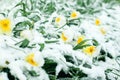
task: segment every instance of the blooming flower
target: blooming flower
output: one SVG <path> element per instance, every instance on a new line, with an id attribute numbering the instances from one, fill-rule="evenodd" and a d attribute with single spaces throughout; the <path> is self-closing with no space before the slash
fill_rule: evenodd
<path id="1" fill-rule="evenodd" d="M 63 16 L 60 15 L 55 18 L 55 23 L 57 27 L 61 27 L 65 25 L 66 23 L 66 18 Z"/>
<path id="2" fill-rule="evenodd" d="M 80 13 L 76 11 L 73 11 L 70 16 L 71 19 L 75 19 L 79 17 L 80 15 Z"/>
<path id="3" fill-rule="evenodd" d="M 89 46 L 83 49 L 84 54 L 85 53 L 89 55 L 92 55 L 96 50 L 95 46 Z"/>
<path id="4" fill-rule="evenodd" d="M 33 39 L 33 35 L 31 30 L 23 30 L 20 34 L 21 37 L 27 39 L 31 41 Z"/>
<path id="5" fill-rule="evenodd" d="M 34 53 L 30 53 L 32 54 L 27 55 L 26 60 L 28 63 L 34 66 L 38 66 L 38 64 L 34 59 L 35 54 Z"/>
<path id="6" fill-rule="evenodd" d="M 100 32 L 104 35 L 106 34 L 106 32 L 104 28 L 100 28 Z"/>
<path id="7" fill-rule="evenodd" d="M 37 51 L 36 53 L 32 53 L 28 54 L 25 58 L 25 61 L 32 65 L 33 66 L 43 66 L 44 62 L 44 60 L 41 54 L 39 54 L 41 53 Z"/>
<path id="8" fill-rule="evenodd" d="M 84 36 L 79 36 L 77 40 L 77 44 L 78 44 L 82 41 L 84 40 Z"/>
<path id="9" fill-rule="evenodd" d="M 73 39 L 74 35 L 72 30 L 71 29 L 67 29 L 69 30 L 65 30 L 63 33 L 62 31 L 61 38 L 64 42 L 71 42 Z"/>
<path id="10" fill-rule="evenodd" d="M 65 40 L 66 42 L 67 38 L 63 32 L 61 36 L 61 37 L 64 42 Z"/>
<path id="11" fill-rule="evenodd" d="M 101 24 L 101 21 L 98 19 L 95 20 L 95 25 L 98 26 Z"/>
<path id="12" fill-rule="evenodd" d="M 9 34 L 11 31 L 11 23 L 10 19 L 4 19 L 0 20 L 0 33 L 7 34 Z"/>

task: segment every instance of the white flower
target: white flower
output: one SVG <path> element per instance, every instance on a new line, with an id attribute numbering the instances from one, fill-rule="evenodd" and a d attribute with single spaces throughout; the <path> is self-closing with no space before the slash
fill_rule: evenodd
<path id="1" fill-rule="evenodd" d="M 39 31 L 34 30 L 33 36 L 34 36 L 33 42 L 36 43 L 44 43 L 44 39 L 43 35 L 38 32 Z"/>
<path id="2" fill-rule="evenodd" d="M 4 50 L 0 48 L 1 52 L 0 57 L 1 55 L 0 60 L 0 67 L 7 67 L 10 62 L 14 61 L 14 59 L 13 55 L 9 53 L 10 51 L 9 52 L 4 49 Z M 10 49 L 9 48 L 9 50 L 10 50 Z"/>
<path id="3" fill-rule="evenodd" d="M 33 35 L 31 30 L 23 30 L 20 34 L 21 37 L 27 39 L 31 41 L 32 39 L 33 41 Z"/>
<path id="4" fill-rule="evenodd" d="M 55 18 L 55 23 L 57 27 L 61 27 L 65 25 L 66 23 L 66 18 L 63 16 L 60 15 Z"/>
<path id="5" fill-rule="evenodd" d="M 61 39 L 65 42 L 71 42 L 73 40 L 74 34 L 72 30 L 70 29 L 63 31 L 61 35 Z"/>
<path id="6" fill-rule="evenodd" d="M 75 19 L 79 18 L 80 14 L 78 11 L 73 11 L 70 16 L 71 19 Z"/>
<path id="7" fill-rule="evenodd" d="M 27 63 L 31 64 L 33 66 L 43 66 L 44 62 L 44 60 L 41 54 L 39 53 L 41 52 L 36 51 L 38 52 L 28 54 L 25 59 Z"/>

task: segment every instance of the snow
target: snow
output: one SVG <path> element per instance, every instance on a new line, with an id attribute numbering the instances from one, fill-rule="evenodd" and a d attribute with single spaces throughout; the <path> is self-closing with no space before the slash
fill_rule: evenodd
<path id="1" fill-rule="evenodd" d="M 93 4 L 88 6 L 90 7 L 97 8 L 97 7 L 101 9 L 101 11 L 92 15 L 87 13 L 85 14 L 80 13 L 81 11 L 76 12 L 79 16 L 75 19 L 70 18 L 70 14 L 77 8 L 79 9 L 79 8 L 84 10 L 84 7 L 81 7 L 76 4 L 76 0 L 70 0 L 72 1 L 66 0 L 67 1 L 61 0 L 60 1 L 54 0 L 47 0 L 45 4 L 46 5 L 39 5 L 39 1 L 36 0 L 34 4 L 36 5 L 30 15 L 24 16 L 20 11 L 15 18 L 14 16 L 13 18 L 14 13 L 18 10 L 23 8 L 20 6 L 13 8 L 19 1 L 15 0 L 11 1 L 5 0 L 0 0 L 0 6 L 1 4 L 0 13 L 4 12 L 2 13 L 8 14 L 7 18 L 10 18 L 12 25 L 12 29 L 16 27 L 16 25 L 20 22 L 28 21 L 29 22 L 34 26 L 32 30 L 32 28 L 28 28 L 29 24 L 28 26 L 22 25 L 20 28 L 22 29 L 21 27 L 27 27 L 27 28 L 20 31 L 20 35 L 14 36 L 14 30 L 11 35 L 0 34 L 0 80 L 9 80 L 7 75 L 8 74 L 4 72 L 3 73 L 2 68 L 9 68 L 12 75 L 20 80 L 50 80 L 48 72 L 42 68 L 44 66 L 45 62 L 45 58 L 52 60 L 57 63 L 57 65 L 55 69 L 55 76 L 59 76 L 59 72 L 62 70 L 66 72 L 67 73 L 68 72 L 70 67 L 78 68 L 89 77 L 95 79 L 101 78 L 101 80 L 106 80 L 106 70 L 109 69 L 115 70 L 114 69 L 120 70 L 120 68 L 119 59 L 117 62 L 116 58 L 120 55 L 120 22 L 120 6 L 116 5 L 112 7 L 114 9 L 109 9 L 107 8 L 109 4 L 102 3 L 101 2 L 100 0 L 95 0 L 97 1 Z M 85 36 L 85 40 L 88 39 L 90 40 L 84 44 L 88 44 L 93 45 L 92 39 L 95 39 L 99 44 L 96 48 L 96 52 L 91 56 L 84 53 L 82 49 L 74 50 L 73 49 L 77 44 L 77 40 L 79 36 Z M 30 53 L 34 53 L 35 54 L 34 58 L 36 62 L 40 64 L 39 66 L 35 67 L 25 61 L 25 57 Z M 33 48 L 27 48 L 29 47 L 23 48 L 19 47 L 19 45 L 14 45 L 25 39 L 27 39 L 30 41 L 29 46 L 34 45 Z M 55 11 L 49 14 L 44 12 L 48 5 L 51 1 L 56 4 L 55 5 Z M 103 49 L 106 53 L 104 54 L 105 58 L 105 61 L 101 61 L 97 60 L 94 64 L 93 59 L 102 56 L 101 49 Z M 32 70 L 40 74 L 36 77 L 32 76 L 28 73 L 25 71 L 30 71 Z M 30 17 L 34 17 L 36 15 L 40 17 L 40 19 L 35 22 L 33 22 L 30 18 Z M 69 62 L 64 56 L 66 55 L 70 56 L 74 59 L 73 60 L 74 63 Z M 115 74 L 111 72 L 112 73 L 107 73 L 110 79 L 115 80 L 114 78 Z M 37 31 L 40 27 L 44 27 L 44 29 L 42 29 L 46 32 L 44 34 Z M 98 19 L 102 22 L 99 26 L 94 24 L 96 19 Z M 68 39 L 66 41 L 62 40 L 61 36 L 62 34 L 64 32 L 64 36 Z M 41 43 L 45 45 L 42 52 L 38 50 L 41 48 L 40 43 Z M 100 30 L 101 28 L 105 28 L 106 34 L 102 34 Z M 27 5 L 30 9 L 32 6 L 30 2 L 30 1 L 25 0 L 27 1 Z M 55 20 L 56 17 L 60 17 L 61 21 L 57 23 Z M 85 63 L 89 64 L 92 68 L 88 68 L 84 66 Z M 0 20 L 1 20 L 7 17 L 0 14 Z M 46 43 L 46 41 L 56 41 L 57 39 L 57 42 L 50 43 Z M 39 7 L 42 6 L 44 7 L 40 10 L 36 7 Z M 99 7 L 98 3 L 101 3 L 103 7 Z M 111 58 L 107 56 L 108 53 L 113 57 Z M 77 24 L 78 25 L 70 24 L 68 22 Z M 7 10 L 12 10 L 9 12 L 7 12 Z M 114 72 L 119 74 L 119 72 Z M 83 1 L 84 2 L 88 0 Z M 72 20 L 71 22 L 69 21 Z"/>

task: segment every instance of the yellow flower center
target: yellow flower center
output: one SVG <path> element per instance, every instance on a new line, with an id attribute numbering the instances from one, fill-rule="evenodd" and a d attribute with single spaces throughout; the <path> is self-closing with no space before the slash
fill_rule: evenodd
<path id="1" fill-rule="evenodd" d="M 90 46 L 83 49 L 84 54 L 85 53 L 89 55 L 92 55 L 96 50 L 95 46 Z"/>
<path id="2" fill-rule="evenodd" d="M 79 44 L 82 40 L 83 42 L 84 36 L 80 36 L 77 41 L 77 44 Z"/>
<path id="3" fill-rule="evenodd" d="M 62 33 L 61 38 L 64 42 L 65 40 L 66 42 L 67 38 L 64 34 L 65 33 Z"/>
<path id="4" fill-rule="evenodd" d="M 55 20 L 56 23 L 59 23 L 61 20 L 60 16 L 59 18 L 58 16 Z"/>
<path id="5" fill-rule="evenodd" d="M 106 33 L 105 29 L 103 28 L 101 28 L 100 31 L 104 36 Z"/>
<path id="6" fill-rule="evenodd" d="M 11 21 L 8 19 L 4 19 L 0 20 L 0 32 L 3 33 L 10 33 L 11 31 Z"/>
<path id="7" fill-rule="evenodd" d="M 27 62 L 33 66 L 38 66 L 38 64 L 34 59 L 34 53 L 32 53 L 28 55 L 25 59 Z"/>
<path id="8" fill-rule="evenodd" d="M 77 18 L 77 13 L 76 12 L 72 12 L 70 17 L 73 19 Z"/>
<path id="9" fill-rule="evenodd" d="M 98 19 L 95 20 L 95 25 L 99 26 L 101 23 L 102 22 Z"/>

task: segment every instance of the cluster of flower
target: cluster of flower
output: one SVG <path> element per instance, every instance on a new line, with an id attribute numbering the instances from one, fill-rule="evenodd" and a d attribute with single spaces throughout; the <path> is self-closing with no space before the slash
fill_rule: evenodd
<path id="1" fill-rule="evenodd" d="M 91 78 L 103 80 L 108 79 L 112 79 L 114 80 L 114 76 L 117 76 L 118 79 L 120 79 L 118 72 L 114 72 L 114 70 L 119 71 L 120 65 L 118 59 L 120 55 L 120 51 L 119 47 L 120 47 L 119 39 L 120 34 L 119 29 L 120 20 L 118 16 L 120 16 L 119 6 L 113 6 L 112 9 L 107 9 L 106 4 L 102 2 L 103 12 L 101 10 L 93 15 L 85 13 L 84 14 L 78 9 L 83 7 L 78 6 L 79 0 L 73 1 L 67 1 L 65 2 L 61 0 L 60 2 L 56 0 L 54 1 L 50 0 L 46 1 L 41 0 L 37 1 L 31 0 L 22 0 L 16 5 L 11 11 L 7 11 L 3 10 L 0 14 L 0 80 L 55 80 L 61 78 L 65 78 L 69 77 L 73 79 L 81 79 L 86 77 Z M 62 77 L 60 73 L 66 74 Z M 44 7 L 41 10 L 40 4 Z M 76 8 L 72 7 L 76 4 Z M 62 10 L 61 10 L 60 6 L 63 6 Z M 74 69 L 72 72 L 71 68 Z M 98 1 L 96 0 L 96 5 Z M 108 76 L 113 76 L 109 78 Z M 77 71 L 75 72 L 75 68 Z"/>

